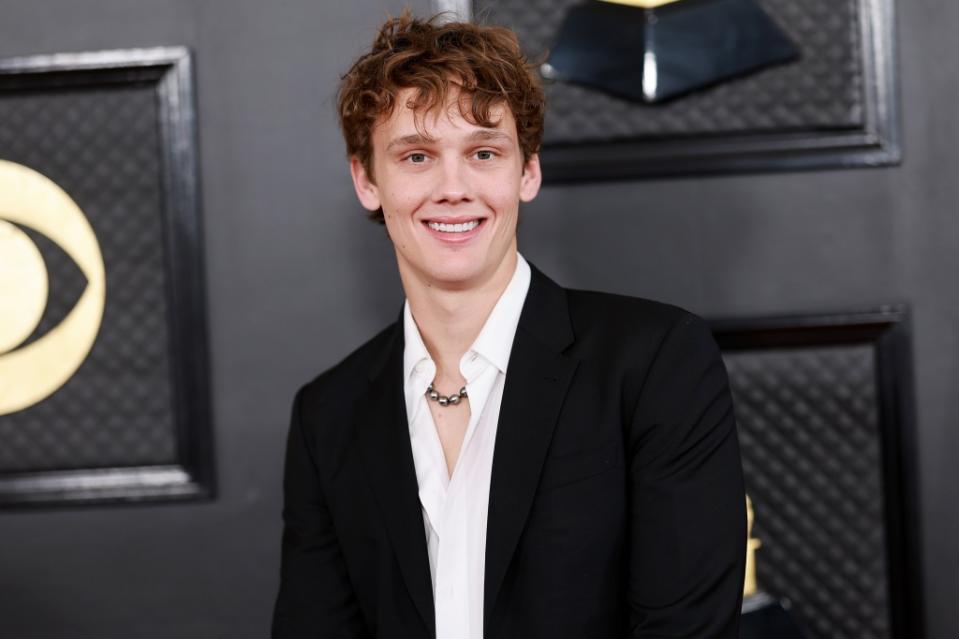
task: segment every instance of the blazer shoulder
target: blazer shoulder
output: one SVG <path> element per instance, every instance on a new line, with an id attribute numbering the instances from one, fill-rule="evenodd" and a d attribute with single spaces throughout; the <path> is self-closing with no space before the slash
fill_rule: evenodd
<path id="1" fill-rule="evenodd" d="M 682 307 L 645 298 L 595 291 L 567 289 L 567 297 L 574 330 L 578 340 L 597 332 L 619 340 L 631 338 L 659 342 L 675 328 L 688 325 L 708 330 L 707 323 L 699 316 Z"/>
<path id="2" fill-rule="evenodd" d="M 569 311 L 575 337 L 572 354 L 583 362 L 589 362 L 602 379 L 615 378 L 622 391 L 624 413 L 632 415 L 652 371 L 657 367 L 667 371 L 668 377 L 677 379 L 696 374 L 704 367 L 710 368 L 721 356 L 709 324 L 697 315 L 679 306 L 642 298 L 590 291 L 568 290 Z"/>
<path id="3" fill-rule="evenodd" d="M 340 398 L 356 391 L 361 381 L 365 380 L 371 371 L 385 355 L 395 337 L 396 327 L 395 323 L 385 327 L 376 334 L 345 357 L 341 361 L 319 374 L 300 388 L 297 394 L 301 401 L 311 406 L 322 404 L 330 397 Z"/>

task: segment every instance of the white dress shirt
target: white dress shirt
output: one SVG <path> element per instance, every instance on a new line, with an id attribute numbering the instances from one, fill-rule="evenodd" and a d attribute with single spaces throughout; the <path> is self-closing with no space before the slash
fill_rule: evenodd
<path id="1" fill-rule="evenodd" d="M 470 416 L 463 442 L 451 477 L 425 394 L 436 373 L 436 367 L 424 344 L 407 302 L 404 309 L 404 387 L 409 430 L 427 541 L 433 589 L 437 639 L 483 639 L 485 556 L 489 493 L 494 446 L 508 361 L 520 316 L 530 283 L 530 266 L 518 253 L 516 270 L 473 344 L 460 360 L 460 371 L 466 382 Z"/>

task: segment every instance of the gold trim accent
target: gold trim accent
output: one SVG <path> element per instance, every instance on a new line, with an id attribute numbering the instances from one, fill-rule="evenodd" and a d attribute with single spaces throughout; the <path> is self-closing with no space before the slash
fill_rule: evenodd
<path id="1" fill-rule="evenodd" d="M 743 597 L 755 594 L 758 590 L 756 578 L 756 572 L 755 551 L 762 545 L 760 540 L 752 537 L 752 531 L 754 520 L 754 511 L 752 505 L 751 498 L 746 494 L 747 522 L 747 539 L 746 562 Z"/>
<path id="2" fill-rule="evenodd" d="M 88 281 L 83 294 L 61 323 L 35 342 L 0 355 L 0 415 L 24 409 L 44 399 L 61 387 L 76 371 L 86 358 L 96 338 L 102 320 L 106 295 L 105 268 L 95 233 L 79 207 L 56 183 L 34 170 L 13 162 L 0 160 L 0 218 L 41 232 L 61 247 L 77 265 Z M 37 296 L 34 290 L 27 298 Z"/>
<path id="3" fill-rule="evenodd" d="M 679 0 L 602 0 L 600 1 L 611 3 L 632 6 L 649 9 L 681 1 Z"/>

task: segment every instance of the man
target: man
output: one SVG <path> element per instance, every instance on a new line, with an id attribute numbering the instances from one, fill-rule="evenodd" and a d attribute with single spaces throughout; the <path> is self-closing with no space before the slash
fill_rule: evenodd
<path id="1" fill-rule="evenodd" d="M 743 582 L 746 522 L 739 450 L 725 370 L 710 332 L 700 319 L 676 307 L 626 297 L 562 289 L 517 253 L 516 227 L 520 202 L 533 200 L 540 186 L 539 146 L 544 113 L 544 96 L 512 33 L 501 28 L 417 20 L 406 15 L 385 23 L 372 47 L 343 78 L 338 108 L 358 200 L 388 229 L 407 301 L 398 321 L 298 391 L 294 404 L 286 462 L 282 574 L 273 627 L 273 637 L 495 638 L 736 637 Z"/>

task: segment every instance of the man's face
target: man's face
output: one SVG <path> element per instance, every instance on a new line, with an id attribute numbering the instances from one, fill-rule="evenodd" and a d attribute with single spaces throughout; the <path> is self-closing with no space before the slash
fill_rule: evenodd
<path id="1" fill-rule="evenodd" d="M 470 124 L 461 114 L 457 101 L 461 96 L 455 91 L 446 107 L 419 115 L 406 105 L 413 92 L 410 88 L 399 94 L 393 114 L 376 125 L 372 137 L 372 180 L 357 159 L 351 160 L 351 170 L 359 200 L 370 211 L 382 208 L 388 233 L 394 245 L 404 283 L 412 276 L 425 285 L 453 289 L 477 289 L 491 282 L 512 265 L 516 247 L 516 231 L 519 203 L 533 200 L 540 186 L 540 168 L 536 155 L 524 163 L 513 115 L 505 105 L 494 108 L 491 119 L 497 126 L 490 128 Z"/>

